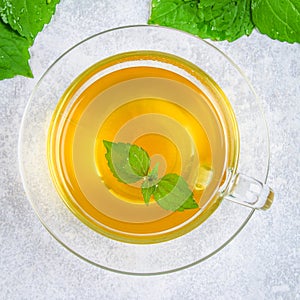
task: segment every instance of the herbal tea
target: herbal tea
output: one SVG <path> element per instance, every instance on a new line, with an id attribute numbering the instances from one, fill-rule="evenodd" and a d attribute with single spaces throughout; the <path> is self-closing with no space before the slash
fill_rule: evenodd
<path id="1" fill-rule="evenodd" d="M 88 226 L 102 234 L 116 240 L 135 243 L 152 243 L 169 240 L 184 234 L 200 224 L 216 209 L 220 200 L 220 187 L 226 179 L 227 172 L 236 168 L 239 146 L 237 126 L 233 112 L 226 97 L 214 81 L 199 68 L 180 58 L 161 52 L 140 51 L 124 53 L 104 60 L 89 68 L 72 83 L 61 99 L 54 114 L 49 131 L 48 148 L 49 166 L 54 183 L 62 199 L 73 213 Z"/>

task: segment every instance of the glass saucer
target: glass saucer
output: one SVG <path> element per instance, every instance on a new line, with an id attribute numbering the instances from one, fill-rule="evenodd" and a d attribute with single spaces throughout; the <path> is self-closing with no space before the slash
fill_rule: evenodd
<path id="1" fill-rule="evenodd" d="M 143 25 L 136 25 L 117 28 L 99 33 L 84 40 L 67 51 L 54 62 L 40 79 L 32 93 L 23 118 L 19 142 L 19 161 L 24 188 L 37 216 L 45 227 L 54 238 L 70 251 L 84 260 L 104 269 L 125 274 L 142 275 L 155 275 L 177 271 L 197 264 L 214 255 L 229 243 L 245 227 L 255 210 L 224 199 L 214 213 L 203 223 L 185 235 L 168 241 L 155 244 L 133 244 L 116 241 L 106 237 L 91 229 L 79 220 L 67 207 L 58 194 L 53 183 L 48 169 L 47 154 L 47 145 L 48 131 L 52 116 L 59 100 L 72 81 L 92 65 L 106 58 L 120 53 L 132 51 L 157 51 L 166 52 L 180 57 L 196 65 L 213 78 L 224 92 L 231 103 L 239 126 L 240 138 L 240 155 L 238 171 L 254 177 L 262 182 L 266 182 L 269 168 L 269 143 L 267 127 L 258 99 L 250 83 L 236 64 L 213 45 L 192 35 L 171 28 Z"/>

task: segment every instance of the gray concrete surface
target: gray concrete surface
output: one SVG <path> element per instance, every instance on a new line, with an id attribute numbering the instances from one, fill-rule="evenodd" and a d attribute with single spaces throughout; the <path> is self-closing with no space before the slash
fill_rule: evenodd
<path id="1" fill-rule="evenodd" d="M 293 45 L 272 40 L 256 32 L 249 37 L 244 37 L 232 43 L 222 42 L 214 43 L 234 60 L 245 72 L 261 99 L 270 130 L 271 146 L 271 168 L 268 182 L 276 191 L 276 199 L 272 208 L 266 212 L 256 212 L 246 227 L 225 249 L 201 264 L 181 272 L 155 277 L 138 277 L 115 274 L 95 267 L 81 260 L 66 250 L 49 235 L 37 218 L 26 197 L 19 174 L 17 151 L 19 129 L 23 113 L 30 94 L 36 82 L 49 65 L 62 53 L 83 38 L 106 29 L 129 24 L 145 24 L 148 18 L 150 2 L 145 0 L 95 1 L 88 0 L 84 1 L 62 0 L 52 21 L 37 38 L 31 50 L 31 64 L 35 78 L 29 79 L 18 77 L 0 82 L 0 195 L 1 199 L 0 222 L 0 299 L 178 299 L 300 299 L 300 229 L 299 171 L 300 125 L 300 44 Z"/>

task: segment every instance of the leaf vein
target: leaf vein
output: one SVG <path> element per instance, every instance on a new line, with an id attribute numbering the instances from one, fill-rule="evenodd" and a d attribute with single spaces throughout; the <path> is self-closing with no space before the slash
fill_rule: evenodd
<path id="1" fill-rule="evenodd" d="M 275 11 L 274 10 L 271 4 L 270 5 L 270 0 L 266 0 L 266 3 L 273 14 L 277 20 L 278 20 L 282 23 L 287 27 L 291 29 L 292 31 L 293 29 L 292 26 L 291 28 L 289 24 L 279 17 Z"/>

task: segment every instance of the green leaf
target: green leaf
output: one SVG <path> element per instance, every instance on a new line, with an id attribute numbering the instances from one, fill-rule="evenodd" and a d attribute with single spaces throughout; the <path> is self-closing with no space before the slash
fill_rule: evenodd
<path id="1" fill-rule="evenodd" d="M 237 1 L 229 0 L 216 1 L 210 0 L 153 0 L 151 15 L 148 21 L 149 24 L 157 24 L 176 28 L 197 35 L 202 38 L 209 38 L 213 40 L 225 40 L 232 41 L 244 35 L 250 35 L 254 27 L 251 19 L 250 0 L 241 0 Z"/>
<path id="2" fill-rule="evenodd" d="M 11 26 L 11 28 L 17 31 L 20 35 L 25 37 L 32 43 L 38 32 L 39 32 L 43 29 L 44 25 L 50 22 L 51 18 L 55 11 L 56 5 L 60 0 L 45 1 L 47 0 L 0 0 L 0 15 L 3 21 Z"/>
<path id="3" fill-rule="evenodd" d="M 254 27 L 251 18 L 251 0 L 241 0 L 237 1 L 229 0 L 225 0 L 219 1 L 203 0 L 199 2 L 198 11 L 198 15 L 201 21 L 201 27 L 200 31 L 204 37 L 210 38 L 214 40 L 224 40 L 233 41 L 244 35 L 250 35 Z"/>
<path id="4" fill-rule="evenodd" d="M 158 204 L 163 208 L 167 210 L 178 211 L 183 211 L 186 209 L 198 208 L 198 205 L 194 199 L 193 194 L 185 180 L 180 176 L 176 174 L 168 174 L 158 180 L 158 168 L 159 164 L 157 163 L 151 171 L 149 171 L 150 163 L 150 159 L 148 153 L 140 147 L 126 143 L 115 143 L 104 140 L 103 143 L 107 151 L 105 155 L 110 169 L 114 176 L 120 181 L 127 184 L 136 182 L 142 179 L 141 191 L 146 205 L 148 205 L 152 195 Z"/>
<path id="5" fill-rule="evenodd" d="M 151 197 L 155 190 L 157 182 L 158 174 L 158 169 L 159 163 L 157 163 L 154 168 L 150 171 L 147 177 L 143 183 L 142 184 L 142 194 L 146 205 L 148 205 Z"/>
<path id="6" fill-rule="evenodd" d="M 7 78 L 11 78 L 17 75 L 22 75 L 28 77 L 33 77 L 30 67 L 28 63 L 30 56 L 28 49 L 30 44 L 26 38 L 20 36 L 17 32 L 12 30 L 9 26 L 5 24 L 0 20 L 0 80 Z"/>
<path id="7" fill-rule="evenodd" d="M 161 207 L 167 210 L 176 211 L 182 211 L 186 209 L 191 209 L 198 208 L 198 205 L 194 199 L 192 191 L 189 189 L 188 185 L 184 179 L 180 176 L 172 173 L 173 174 L 168 174 L 161 178 L 161 180 L 156 184 L 155 189 L 153 193 L 154 198 Z"/>
<path id="8" fill-rule="evenodd" d="M 156 164 L 152 170 L 148 173 L 148 180 L 152 182 L 157 180 L 158 176 L 158 171 L 159 163 L 156 163 Z"/>
<path id="9" fill-rule="evenodd" d="M 147 181 L 145 181 L 144 183 L 143 181 L 142 188 L 142 193 L 144 200 L 145 204 L 148 205 L 151 197 L 153 194 L 155 190 L 155 185 L 152 184 Z"/>
<path id="10" fill-rule="evenodd" d="M 102 141 L 107 151 L 105 155 L 110 169 L 113 174 L 120 182 L 127 183 L 133 183 L 138 181 L 147 176 L 150 165 L 150 159 L 146 151 L 139 147 L 135 145 L 131 145 L 126 143 L 115 143 L 107 141 Z"/>
<path id="11" fill-rule="evenodd" d="M 254 24 L 255 24 L 260 32 L 267 35 L 273 39 L 276 39 L 280 41 L 286 41 L 290 43 L 296 42 L 300 43 L 300 0 L 283 0 L 279 1 L 271 0 L 252 0 L 252 16 Z"/>
<path id="12" fill-rule="evenodd" d="M 173 27 L 179 29 L 189 32 L 193 34 L 199 34 L 198 25 L 199 19 L 197 15 L 198 7 L 197 8 L 198 2 L 197 0 L 188 1 L 180 0 L 152 0 L 152 7 L 150 19 L 148 21 L 149 24 L 157 24 L 165 26 Z"/>
<path id="13" fill-rule="evenodd" d="M 150 165 L 150 159 L 148 153 L 143 149 L 142 148 L 135 145 L 130 145 L 129 149 L 129 162 L 131 167 L 135 174 L 142 177 L 146 176 L 148 173 Z"/>

